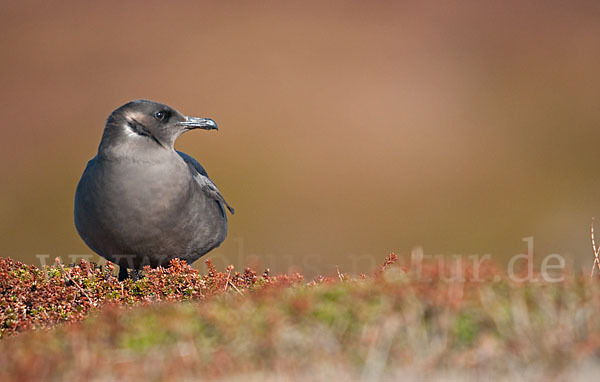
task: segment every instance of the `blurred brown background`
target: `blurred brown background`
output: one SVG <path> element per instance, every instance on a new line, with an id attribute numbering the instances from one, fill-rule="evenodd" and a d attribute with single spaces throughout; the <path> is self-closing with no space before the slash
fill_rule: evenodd
<path id="1" fill-rule="evenodd" d="M 187 114 L 214 118 L 220 126 L 219 133 L 193 132 L 180 138 L 178 148 L 198 158 L 238 213 L 230 219 L 230 235 L 224 244 L 208 256 L 219 264 L 255 265 L 282 272 L 293 266 L 309 275 L 332 273 L 337 263 L 344 272 L 366 272 L 392 250 L 403 255 L 419 245 L 429 254 L 491 254 L 499 261 L 526 250 L 522 237 L 534 236 L 536 255 L 559 253 L 575 264 L 591 265 L 589 225 L 592 216 L 600 214 L 600 178 L 597 167 L 600 129 L 600 3 L 594 1 L 427 2 L 414 1 L 334 2 L 133 2 L 2 2 L 1 49 L 0 232 L 0 254 L 38 265 L 36 254 L 63 256 L 90 253 L 72 226 L 72 202 L 75 186 L 87 160 L 95 154 L 106 116 L 115 108 L 132 99 L 143 98 L 164 102 Z"/>

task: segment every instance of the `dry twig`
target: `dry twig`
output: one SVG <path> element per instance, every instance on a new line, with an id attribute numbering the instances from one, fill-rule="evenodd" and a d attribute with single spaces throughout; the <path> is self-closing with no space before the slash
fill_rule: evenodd
<path id="1" fill-rule="evenodd" d="M 228 284 L 232 286 L 239 294 L 243 296 L 244 294 L 230 281 L 228 281 Z"/>
<path id="2" fill-rule="evenodd" d="M 92 306 L 96 306 L 97 305 L 89 296 L 85 291 L 66 271 L 64 267 L 60 261 L 56 261 L 59 266 L 63 274 L 74 284 L 89 301 Z"/>
<path id="3" fill-rule="evenodd" d="M 233 269 L 233 265 L 228 265 L 226 269 L 228 271 L 225 285 L 224 290 L 225 291 L 227 291 L 228 287 L 230 283 L 230 278 L 231 272 Z"/>
<path id="4" fill-rule="evenodd" d="M 599 257 L 600 249 L 596 247 L 594 236 L 594 218 L 592 218 L 592 221 L 590 229 L 591 231 L 591 239 L 594 253 L 595 257 L 590 277 L 593 277 L 595 268 L 597 266 L 600 272 L 600 261 Z"/>

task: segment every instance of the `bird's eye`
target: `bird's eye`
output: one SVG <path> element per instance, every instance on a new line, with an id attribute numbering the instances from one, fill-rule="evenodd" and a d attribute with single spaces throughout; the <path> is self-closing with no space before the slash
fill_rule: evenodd
<path id="1" fill-rule="evenodd" d="M 166 113 L 162 111 L 159 111 L 155 113 L 155 118 L 161 121 L 165 119 L 166 115 Z"/>

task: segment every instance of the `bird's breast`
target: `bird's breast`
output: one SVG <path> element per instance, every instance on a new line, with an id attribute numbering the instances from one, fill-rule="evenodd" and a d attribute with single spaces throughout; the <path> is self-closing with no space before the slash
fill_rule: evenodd
<path id="1" fill-rule="evenodd" d="M 94 205 L 105 206 L 101 211 L 110 211 L 110 216 L 99 216 L 103 220 L 118 227 L 122 222 L 152 225 L 156 225 L 169 219 L 170 215 L 176 215 L 191 202 L 191 177 L 188 170 L 183 166 L 166 165 L 159 163 L 107 163 L 96 170 L 97 175 L 89 177 L 95 179 L 92 193 L 94 200 Z"/>

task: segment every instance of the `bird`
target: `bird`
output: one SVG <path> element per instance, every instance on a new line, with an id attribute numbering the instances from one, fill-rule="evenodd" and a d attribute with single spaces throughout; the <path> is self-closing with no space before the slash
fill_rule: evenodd
<path id="1" fill-rule="evenodd" d="M 119 281 L 129 277 L 128 268 L 138 272 L 146 265 L 152 267 L 167 266 L 172 259 L 178 258 L 190 264 L 221 244 L 225 240 L 228 229 L 227 209 L 233 215 L 234 210 L 226 201 L 201 164 L 188 154 L 175 150 L 174 143 L 181 134 L 194 129 L 219 130 L 213 119 L 186 116 L 170 106 L 160 103 L 141 99 L 129 102 L 114 110 L 107 119 L 97 153 L 87 164 L 76 188 L 74 203 L 74 221 L 77 232 L 86 244 L 95 252 L 104 258 L 120 266 Z"/>

